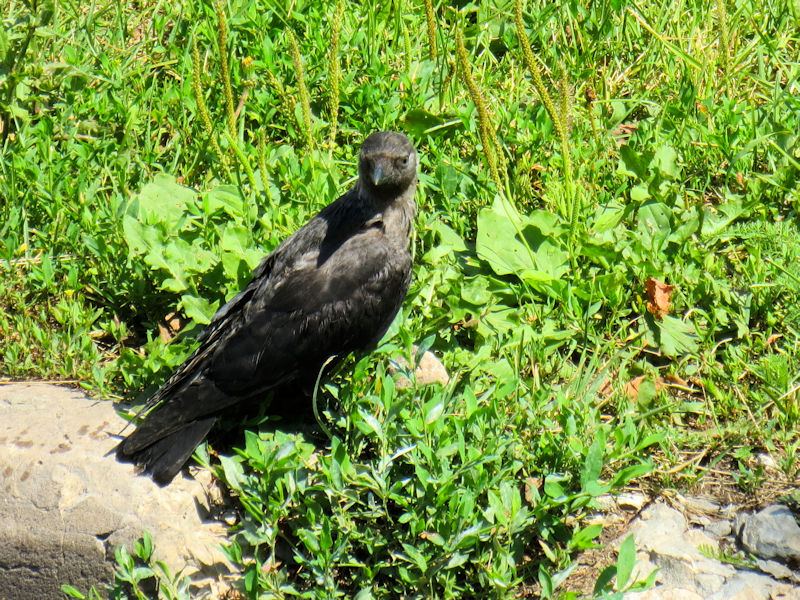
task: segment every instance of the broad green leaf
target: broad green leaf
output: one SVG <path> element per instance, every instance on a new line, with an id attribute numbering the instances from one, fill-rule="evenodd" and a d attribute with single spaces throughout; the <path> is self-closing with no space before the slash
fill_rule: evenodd
<path id="1" fill-rule="evenodd" d="M 514 274 L 521 279 L 530 283 L 547 282 L 558 279 L 567 271 L 568 252 L 559 244 L 565 229 L 560 223 L 557 216 L 543 211 L 535 211 L 528 216 L 521 216 L 509 202 L 498 196 L 491 208 L 480 211 L 478 215 L 478 229 L 476 247 L 478 255 L 489 263 L 494 272 L 500 275 Z"/>
<path id="2" fill-rule="evenodd" d="M 144 237 L 141 225 L 137 219 L 130 215 L 125 214 L 122 221 L 123 232 L 131 254 L 141 253 L 146 251 L 149 246 Z M 149 227 L 147 231 L 153 231 Z"/>
<path id="3" fill-rule="evenodd" d="M 464 564 L 469 560 L 470 554 L 455 552 L 448 561 L 444 568 L 447 569 L 452 569 L 460 566 Z"/>
<path id="4" fill-rule="evenodd" d="M 221 464 L 227 481 L 233 488 L 240 488 L 243 483 L 243 473 L 242 464 L 238 461 L 226 455 L 220 455 L 219 458 Z"/>
<path id="5" fill-rule="evenodd" d="M 244 201 L 238 191 L 234 186 L 218 186 L 202 194 L 202 208 L 204 213 L 209 216 L 220 210 L 227 212 L 231 216 L 235 217 L 244 215 Z"/>
<path id="6" fill-rule="evenodd" d="M 623 217 L 625 208 L 623 204 L 617 200 L 613 200 L 607 204 L 599 206 L 596 211 L 592 225 L 594 230 L 598 232 L 603 232 L 615 228 L 619 223 Z"/>
<path id="7" fill-rule="evenodd" d="M 569 541 L 570 548 L 576 550 L 581 550 L 593 547 L 595 546 L 592 541 L 598 537 L 602 532 L 603 525 L 599 524 L 594 524 L 583 528 L 576 532 Z"/>
<path id="8" fill-rule="evenodd" d="M 638 212 L 638 229 L 640 242 L 645 249 L 652 251 L 656 251 L 660 250 L 664 242 L 671 232 L 671 227 L 672 211 L 666 204 L 659 202 L 651 202 L 643 205 Z"/>
<path id="9" fill-rule="evenodd" d="M 465 280 L 461 288 L 461 297 L 468 303 L 478 306 L 483 306 L 487 304 L 491 301 L 492 295 L 488 288 L 487 277 L 473 277 Z"/>
<path id="10" fill-rule="evenodd" d="M 419 550 L 407 543 L 402 544 L 406 554 L 411 562 L 415 563 L 416 565 L 423 573 L 427 571 L 427 562 L 425 558 Z"/>
<path id="11" fill-rule="evenodd" d="M 600 475 L 603 465 L 603 458 L 606 442 L 606 429 L 600 426 L 595 433 L 594 439 L 589 447 L 581 474 L 581 484 L 585 487 L 588 483 L 596 481 Z"/>
<path id="12" fill-rule="evenodd" d="M 444 223 L 437 220 L 431 225 L 431 229 L 439 235 L 439 242 L 435 247 L 431 249 L 426 257 L 429 255 L 431 256 L 430 260 L 436 260 L 445 254 L 453 251 L 458 252 L 463 252 L 467 250 L 467 246 L 461 237 L 450 227 Z M 439 250 L 447 250 L 443 253 Z"/>
<path id="13" fill-rule="evenodd" d="M 545 477 L 544 488 L 545 493 L 552 498 L 557 499 L 565 496 L 565 492 L 560 482 L 565 480 L 564 475 L 550 474 Z"/>
<path id="14" fill-rule="evenodd" d="M 638 178 L 642 182 L 647 181 L 650 166 L 653 156 L 652 152 L 637 153 L 629 144 L 625 144 L 620 149 L 620 158 L 617 173 Z"/>
<path id="15" fill-rule="evenodd" d="M 596 581 L 593 592 L 594 595 L 598 595 L 609 586 L 610 582 L 614 579 L 617 569 L 616 565 L 612 565 L 607 567 L 601 572 Z"/>
<path id="16" fill-rule="evenodd" d="M 679 174 L 680 170 L 676 163 L 677 159 L 677 153 L 672 147 L 664 145 L 660 147 L 655 153 L 653 162 L 661 172 L 663 176 L 675 179 Z"/>
<path id="17" fill-rule="evenodd" d="M 538 570 L 538 580 L 542 589 L 541 594 L 543 598 L 550 598 L 553 596 L 554 588 L 552 578 L 544 565 L 540 563 Z"/>
<path id="18" fill-rule="evenodd" d="M 420 107 L 409 110 L 405 115 L 403 120 L 408 127 L 410 132 L 416 136 L 420 137 L 429 130 L 442 125 L 445 121 L 442 117 L 433 114 L 423 108 Z"/>
<path id="19" fill-rule="evenodd" d="M 441 417 L 444 412 L 445 404 L 440 398 L 434 398 L 434 399 L 425 404 L 425 424 L 430 425 L 437 421 Z"/>
<path id="20" fill-rule="evenodd" d="M 359 415 L 363 421 L 357 423 L 360 429 L 365 433 L 374 433 L 380 440 L 384 440 L 384 434 L 382 426 L 378 419 L 368 412 L 362 409 L 359 409 Z"/>
<path id="21" fill-rule="evenodd" d="M 672 357 L 687 353 L 696 353 L 699 343 L 694 325 L 690 322 L 685 322 L 678 318 L 669 315 L 665 315 L 662 321 L 656 323 L 655 319 L 647 319 L 648 323 L 652 322 L 656 328 L 656 338 L 660 350 L 664 355 Z"/>
<path id="22" fill-rule="evenodd" d="M 636 562 L 636 554 L 634 538 L 633 534 L 629 534 L 623 541 L 620 547 L 617 563 L 617 589 L 622 590 L 626 587 Z"/>
<path id="23" fill-rule="evenodd" d="M 649 199 L 650 199 L 651 195 L 647 185 L 641 184 L 632 187 L 630 192 L 631 200 L 636 203 L 642 203 Z"/>
<path id="24" fill-rule="evenodd" d="M 746 209 L 740 196 L 733 196 L 729 201 L 716 207 L 704 207 L 705 215 L 703 220 L 702 233 L 705 236 L 715 236 L 724 230 L 736 219 L 744 213 Z"/>
<path id="25" fill-rule="evenodd" d="M 202 298 L 188 294 L 184 294 L 181 298 L 181 304 L 187 316 L 192 319 L 197 323 L 202 324 L 208 324 L 216 312 L 218 306 L 218 302 L 212 303 Z"/>
<path id="26" fill-rule="evenodd" d="M 370 588 L 363 588 L 354 596 L 353 600 L 374 600 L 375 597 Z M 282 585 L 282 591 L 286 591 Z M 293 594 L 298 596 L 301 594 Z"/>
<path id="27" fill-rule="evenodd" d="M 479 320 L 478 325 L 478 331 L 483 337 L 488 338 L 494 335 L 500 335 L 518 327 L 519 325 L 519 314 L 518 310 L 500 305 L 495 305 L 486 311 Z"/>
<path id="28" fill-rule="evenodd" d="M 159 172 L 155 177 L 153 181 L 145 185 L 139 193 L 134 198 L 134 202 L 138 204 L 138 217 L 145 224 L 163 223 L 168 231 L 176 229 L 178 224 L 188 211 L 188 207 L 196 201 L 197 196 L 196 192 L 177 183 L 174 177 Z"/>
<path id="29" fill-rule="evenodd" d="M 657 394 L 654 380 L 650 377 L 645 376 L 640 382 L 638 388 L 636 398 L 636 403 L 640 410 L 648 409 L 652 406 Z"/>
<path id="30" fill-rule="evenodd" d="M 653 465 L 650 463 L 639 463 L 624 468 L 615 474 L 611 482 L 613 487 L 619 487 L 626 484 L 632 480 L 650 473 L 653 469 Z"/>
<path id="31" fill-rule="evenodd" d="M 196 239 L 194 243 L 190 243 L 181 238 L 177 238 L 170 241 L 167 245 L 163 247 L 163 253 L 164 259 L 168 265 L 171 272 L 177 277 L 185 272 L 205 273 L 215 265 L 215 258 L 209 251 L 202 247 L 202 242 Z"/>

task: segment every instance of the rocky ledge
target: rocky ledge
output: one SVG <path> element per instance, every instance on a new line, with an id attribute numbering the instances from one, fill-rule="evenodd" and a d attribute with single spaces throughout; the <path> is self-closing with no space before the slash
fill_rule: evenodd
<path id="1" fill-rule="evenodd" d="M 85 592 L 92 586 L 113 581 L 113 546 L 124 545 L 131 551 L 133 542 L 147 529 L 156 542 L 156 558 L 165 562 L 173 572 L 182 569 L 193 576 L 201 587 L 230 570 L 218 545 L 225 541 L 225 527 L 210 517 L 210 474 L 199 473 L 199 480 L 180 476 L 169 487 L 159 488 L 149 478 L 135 475 L 132 465 L 118 463 L 110 452 L 118 441 L 114 436 L 126 425 L 108 401 L 94 402 L 77 390 L 45 384 L 0 384 L 0 541 L 0 599 L 29 600 L 64 599 L 60 586 L 66 582 Z"/>

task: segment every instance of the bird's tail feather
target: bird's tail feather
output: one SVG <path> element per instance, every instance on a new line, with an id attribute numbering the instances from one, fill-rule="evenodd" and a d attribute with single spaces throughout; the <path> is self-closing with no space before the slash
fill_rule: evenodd
<path id="1" fill-rule="evenodd" d="M 160 485 L 165 485 L 169 483 L 186 463 L 196 447 L 201 443 L 217 420 L 217 416 L 211 416 L 186 423 L 180 428 L 142 448 L 130 453 L 125 450 L 125 440 L 117 446 L 117 459 L 127 462 L 133 462 L 142 469 L 142 472 L 150 474 L 154 481 Z"/>

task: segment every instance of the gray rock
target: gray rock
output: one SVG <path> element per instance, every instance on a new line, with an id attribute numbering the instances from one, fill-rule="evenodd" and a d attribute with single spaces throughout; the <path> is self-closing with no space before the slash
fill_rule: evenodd
<path id="1" fill-rule="evenodd" d="M 643 592 L 628 592 L 623 596 L 627 600 L 800 600 L 797 574 L 780 562 L 768 560 L 756 561 L 762 573 L 736 568 L 715 558 L 720 552 L 732 550 L 732 530 L 742 536 L 747 534 L 749 529 L 760 527 L 763 533 L 775 527 L 777 521 L 790 535 L 796 523 L 787 520 L 785 507 L 771 507 L 758 514 L 739 517 L 736 526 L 732 527 L 727 515 L 736 511 L 734 506 L 717 511 L 717 518 L 726 514 L 722 519 L 711 521 L 704 527 L 692 527 L 698 513 L 713 515 L 713 503 L 696 503 L 693 498 L 680 498 L 677 503 L 681 511 L 671 507 L 660 500 L 653 502 L 613 544 L 617 545 L 630 533 L 634 533 L 637 549 L 637 563 L 634 570 L 636 580 L 642 580 L 657 567 L 656 586 Z M 779 544 L 771 538 L 767 538 L 771 547 Z M 784 540 L 781 547 L 792 546 Z M 765 541 L 759 538 L 759 543 L 764 545 Z"/>
<path id="2" fill-rule="evenodd" d="M 753 515 L 741 515 L 737 517 L 736 526 L 738 537 L 743 547 L 748 551 L 762 558 L 768 559 L 772 558 L 800 560 L 800 528 L 791 512 L 785 505 L 772 505 Z"/>
<path id="3" fill-rule="evenodd" d="M 700 515 L 716 516 L 720 513 L 721 509 L 718 503 L 707 498 L 690 496 L 685 497 L 681 495 L 678 495 L 679 501 L 685 506 L 686 510 L 692 513 Z"/>
<path id="4" fill-rule="evenodd" d="M 770 600 L 770 596 L 772 589 L 776 586 L 776 582 L 768 576 L 750 572 L 738 572 L 734 577 L 730 578 L 720 590 L 713 594 L 707 597 L 707 600 Z"/>
<path id="5" fill-rule="evenodd" d="M 730 535 L 732 531 L 732 526 L 729 520 L 719 520 L 709 523 L 705 528 L 706 532 L 719 538 L 724 538 Z"/>
<path id="6" fill-rule="evenodd" d="M 736 574 L 733 568 L 703 555 L 697 548 L 701 545 L 715 545 L 715 541 L 700 530 L 689 530 L 687 520 L 683 514 L 661 502 L 655 502 L 643 511 L 642 515 L 632 523 L 630 531 L 634 534 L 637 548 L 648 552 L 648 561 L 660 569 L 655 580 L 667 586 L 694 590 L 703 596 L 707 596 L 719 590 L 728 578 Z M 626 532 L 620 540 L 627 536 Z"/>
<path id="7" fill-rule="evenodd" d="M 800 587 L 794 587 L 784 584 L 779 584 L 770 592 L 770 600 L 800 600 Z"/>
<path id="8" fill-rule="evenodd" d="M 620 509 L 633 512 L 641 510 L 646 503 L 648 499 L 644 494 L 638 493 L 622 493 L 617 496 L 617 504 Z"/>
<path id="9" fill-rule="evenodd" d="M 148 478 L 135 475 L 132 465 L 121 464 L 107 454 L 118 442 L 108 434 L 117 434 L 125 424 L 109 402 L 93 402 L 76 390 L 44 384 L 13 384 L 0 386 L 0 541 L 0 598 L 19 600 L 62 600 L 61 584 L 68 583 L 85 592 L 90 586 L 112 581 L 113 545 L 127 545 L 128 549 L 144 530 L 150 531 L 156 546 L 156 557 L 166 563 L 173 572 L 183 568 L 185 573 L 199 572 L 216 578 L 231 569 L 217 545 L 225 540 L 225 527 L 207 518 L 209 475 L 204 482 L 182 476 L 167 488 L 159 488 Z"/>
<path id="10" fill-rule="evenodd" d="M 629 592 L 624 595 L 624 600 L 704 600 L 704 598 L 692 589 L 679 586 L 660 586 L 639 592 Z"/>
<path id="11" fill-rule="evenodd" d="M 638 548 L 657 545 L 663 540 L 673 539 L 677 536 L 682 536 L 683 532 L 687 530 L 688 524 L 684 515 L 676 509 L 670 507 L 660 500 L 650 505 L 633 523 L 630 531 L 634 533 Z"/>
<path id="12" fill-rule="evenodd" d="M 781 563 L 773 560 L 757 560 L 756 564 L 761 571 L 768 574 L 777 579 L 786 579 L 800 582 L 800 577 L 790 569 Z"/>
<path id="13" fill-rule="evenodd" d="M 758 453 L 755 458 L 758 464 L 771 469 L 777 469 L 778 465 L 772 456 L 766 453 Z"/>

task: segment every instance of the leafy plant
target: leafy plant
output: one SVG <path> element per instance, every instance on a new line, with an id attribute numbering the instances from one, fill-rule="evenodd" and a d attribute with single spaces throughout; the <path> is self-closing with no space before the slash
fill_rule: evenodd
<path id="1" fill-rule="evenodd" d="M 144 532 L 142 538 L 134 543 L 134 554 L 132 555 L 123 547 L 115 548 L 115 558 L 117 566 L 114 576 L 114 584 L 106 587 L 105 593 L 101 595 L 93 585 L 86 596 L 72 585 L 63 584 L 62 591 L 69 597 L 84 600 L 98 600 L 106 596 L 111 600 L 147 600 L 152 597 L 161 600 L 186 600 L 190 599 L 189 579 L 179 573 L 173 575 L 165 563 L 154 559 L 154 545 L 149 534 Z"/>

